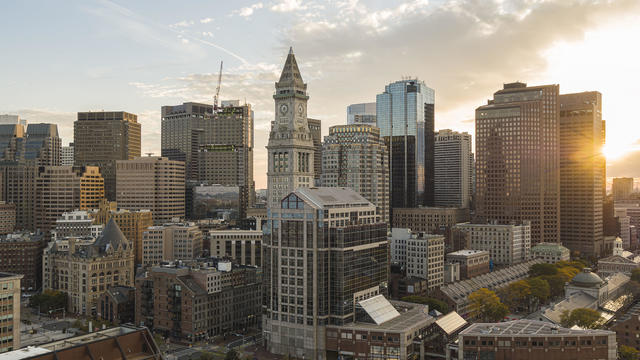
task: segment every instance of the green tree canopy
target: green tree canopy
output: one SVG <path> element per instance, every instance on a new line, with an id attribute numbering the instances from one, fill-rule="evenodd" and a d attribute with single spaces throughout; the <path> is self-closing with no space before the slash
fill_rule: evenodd
<path id="1" fill-rule="evenodd" d="M 639 357 L 639 351 L 632 347 L 624 345 L 620 345 L 619 350 L 619 355 L 621 360 L 637 360 Z"/>
<path id="2" fill-rule="evenodd" d="M 557 274 L 558 270 L 558 268 L 554 265 L 552 264 L 543 263 L 539 264 L 535 264 L 530 267 L 529 274 L 531 277 L 544 276 L 549 276 Z"/>
<path id="3" fill-rule="evenodd" d="M 509 313 L 507 306 L 501 302 L 496 293 L 486 288 L 482 288 L 468 295 L 470 307 L 471 316 L 482 321 L 491 322 L 496 322 L 501 320 Z"/>
<path id="4" fill-rule="evenodd" d="M 551 293 L 550 290 L 550 284 L 546 281 L 539 277 L 534 277 L 526 280 L 529 286 L 531 291 L 531 295 L 535 297 L 543 304 L 549 297 Z"/>
<path id="5" fill-rule="evenodd" d="M 528 304 L 527 298 L 531 296 L 531 288 L 527 281 L 523 280 L 519 280 L 510 284 L 506 287 L 500 290 L 500 298 L 510 309 L 515 310 L 517 309 L 519 305 Z"/>
<path id="6" fill-rule="evenodd" d="M 66 309 L 67 299 L 67 294 L 63 292 L 59 291 L 49 290 L 45 290 L 44 292 L 31 296 L 29 300 L 29 306 L 36 309 L 43 313 L 64 308 Z"/>
<path id="7" fill-rule="evenodd" d="M 570 312 L 567 309 L 561 316 L 561 325 L 564 327 L 571 327 L 576 325 L 582 328 L 588 329 L 592 329 L 597 328 L 600 324 L 601 317 L 599 312 L 595 310 L 587 308 L 577 308 Z"/>
<path id="8" fill-rule="evenodd" d="M 636 268 L 632 270 L 631 275 L 631 280 L 638 282 L 640 282 L 640 268 Z"/>
<path id="9" fill-rule="evenodd" d="M 444 302 L 437 299 L 419 296 L 415 295 L 412 295 L 401 298 L 402 301 L 427 305 L 429 306 L 429 310 L 433 309 L 445 314 L 449 312 L 448 304 Z"/>

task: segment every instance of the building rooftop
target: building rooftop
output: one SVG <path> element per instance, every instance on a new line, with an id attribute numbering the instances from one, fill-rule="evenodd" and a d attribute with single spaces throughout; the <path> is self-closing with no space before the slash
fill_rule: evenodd
<path id="1" fill-rule="evenodd" d="M 579 273 L 573 277 L 570 283 L 573 285 L 583 287 L 593 287 L 600 286 L 604 281 L 596 274 L 592 272 L 590 268 L 584 268 L 582 272 Z"/>
<path id="2" fill-rule="evenodd" d="M 564 251 L 569 252 L 569 249 L 560 244 L 556 243 L 540 243 L 532 247 L 531 251 L 552 252 L 561 251 L 566 252 Z"/>
<path id="3" fill-rule="evenodd" d="M 451 255 L 452 256 L 463 256 L 480 255 L 480 254 L 484 255 L 488 255 L 491 254 L 487 251 L 481 250 L 474 250 L 464 249 L 458 251 L 452 252 L 447 254 L 447 256 Z"/>
<path id="4" fill-rule="evenodd" d="M 16 274 L 4 272 L 0 272 L 0 280 L 20 279 L 21 279 L 24 277 L 24 275 L 20 274 Z"/>
<path id="5" fill-rule="evenodd" d="M 524 319 L 498 323 L 477 323 L 473 324 L 461 332 L 460 335 L 469 336 L 483 336 L 488 335 L 497 336 L 504 335 L 508 336 L 519 335 L 524 335 L 532 337 L 538 336 L 542 337 L 550 335 L 615 335 L 615 333 L 607 330 L 578 330 L 565 328 L 544 322 L 540 321 Z"/>
<path id="6" fill-rule="evenodd" d="M 621 316 L 617 319 L 618 322 L 626 321 L 634 317 L 640 316 L 640 302 L 637 302 L 632 306 Z"/>
<path id="7" fill-rule="evenodd" d="M 389 301 L 400 315 L 379 324 L 358 321 L 340 326 L 338 327 L 345 329 L 361 329 L 373 331 L 392 331 L 403 332 L 416 327 L 421 328 L 435 322 L 434 318 L 428 314 L 428 306 L 424 305 L 399 301 Z"/>
<path id="8" fill-rule="evenodd" d="M 468 324 L 467 321 L 462 318 L 457 312 L 453 311 L 437 319 L 435 323 L 448 335 L 450 335 L 454 333 L 460 329 Z"/>
<path id="9" fill-rule="evenodd" d="M 321 208 L 347 205 L 350 207 L 354 207 L 373 206 L 373 204 L 356 192 L 349 188 L 339 187 L 318 187 L 304 188 L 296 189 L 295 194 L 299 195 L 302 199 L 307 201 Z"/>
<path id="10" fill-rule="evenodd" d="M 598 299 L 590 295 L 580 291 L 571 295 L 567 298 L 553 305 L 542 312 L 542 315 L 549 320 L 557 324 L 560 323 L 563 312 L 570 311 L 580 308 L 590 308 L 592 309 L 597 308 L 597 303 Z"/>

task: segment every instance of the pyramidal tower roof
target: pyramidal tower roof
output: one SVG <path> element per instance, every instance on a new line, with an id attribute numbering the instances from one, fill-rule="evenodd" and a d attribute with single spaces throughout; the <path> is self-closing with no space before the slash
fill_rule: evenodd
<path id="1" fill-rule="evenodd" d="M 292 47 L 291 46 L 279 80 L 277 84 L 279 86 L 295 86 L 304 87 L 304 83 L 294 55 Z"/>
<path id="2" fill-rule="evenodd" d="M 127 247 L 129 244 L 129 242 L 124 235 L 115 221 L 111 218 L 106 225 L 103 230 L 101 234 L 92 245 L 91 247 L 94 253 L 105 253 L 109 247 L 113 248 L 114 250 L 119 248 L 120 246 Z"/>

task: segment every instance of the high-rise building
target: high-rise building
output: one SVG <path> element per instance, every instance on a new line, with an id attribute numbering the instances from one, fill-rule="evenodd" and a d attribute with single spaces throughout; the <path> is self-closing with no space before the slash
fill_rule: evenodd
<path id="1" fill-rule="evenodd" d="M 20 124 L 24 126 L 27 126 L 27 120 L 25 119 L 21 119 L 19 115 L 0 114 L 0 124 Z"/>
<path id="2" fill-rule="evenodd" d="M 629 199 L 631 194 L 633 193 L 633 186 L 634 178 L 614 178 L 612 184 L 612 189 L 613 197 L 614 201 L 619 200 L 624 200 Z"/>
<path id="3" fill-rule="evenodd" d="M 329 135 L 325 137 L 322 154 L 322 186 L 329 187 L 349 187 L 376 205 L 377 212 L 385 223 L 389 223 L 389 179 L 388 156 L 386 145 L 380 135 L 380 130 L 376 126 L 355 124 L 334 126 L 329 129 Z"/>
<path id="4" fill-rule="evenodd" d="M 602 104 L 600 92 L 585 92 L 572 94 L 563 94 L 558 97 L 560 115 L 559 121 L 560 185 L 560 239 L 563 245 L 576 254 L 598 258 L 603 254 L 603 208 L 606 191 L 606 161 L 602 151 L 605 140 L 605 134 L 601 111 Z"/>
<path id="5" fill-rule="evenodd" d="M 24 158 L 24 144 L 26 139 L 25 136 L 24 126 L 20 124 L 0 124 L 0 160 L 13 161 L 17 161 Z"/>
<path id="6" fill-rule="evenodd" d="M 98 168 L 94 166 L 41 166 L 38 170 L 35 186 L 36 190 L 35 201 L 35 227 L 46 234 L 53 228 L 57 220 L 63 213 L 77 209 L 86 209 L 97 206 L 103 195 L 103 181 Z"/>
<path id="7" fill-rule="evenodd" d="M 95 313 L 98 305 L 97 299 L 104 291 L 113 286 L 134 286 L 134 253 L 131 245 L 114 221 L 110 220 L 106 225 L 100 236 L 94 241 L 83 242 L 73 237 L 66 240 L 51 241 L 43 253 L 43 289 L 61 291 L 67 293 L 67 311 L 75 314 L 90 315 Z"/>
<path id="8" fill-rule="evenodd" d="M 134 211 L 122 209 L 117 209 L 117 202 L 110 202 L 106 200 L 101 201 L 97 209 L 92 210 L 89 215 L 93 220 L 95 224 L 106 224 L 110 219 L 114 220 L 125 236 L 133 245 L 135 256 L 135 264 L 142 264 L 142 235 L 144 230 L 153 225 L 152 213 L 149 209 L 145 209 Z"/>
<path id="9" fill-rule="evenodd" d="M 392 221 L 393 227 L 404 228 L 410 228 L 416 232 L 424 232 L 432 234 L 445 234 L 453 226 L 460 223 L 469 221 L 469 209 L 436 207 L 422 207 L 420 208 L 399 208 L 393 209 L 393 217 Z"/>
<path id="10" fill-rule="evenodd" d="M 46 244 L 42 233 L 34 233 L 26 231 L 21 231 L 0 236 L 0 266 L 0 272 L 7 272 L 22 275 L 21 286 L 28 291 L 38 290 L 41 284 L 42 266 L 42 252 Z"/>
<path id="11" fill-rule="evenodd" d="M 0 344 L 0 353 L 11 351 L 20 348 L 21 320 L 21 283 L 22 275 L 2 272 L 0 275 L 0 304 L 2 304 L 3 310 L 2 321 L 4 325 L 0 329 L 0 337 L 2 341 Z M 10 355 L 7 359 L 13 358 Z"/>
<path id="12" fill-rule="evenodd" d="M 56 124 L 42 123 L 32 123 L 27 126 L 24 158 L 28 161 L 33 161 L 38 165 L 56 166 L 61 165 L 61 140 L 58 134 L 58 129 Z"/>
<path id="13" fill-rule="evenodd" d="M 203 235 L 198 226 L 193 223 L 185 222 L 187 223 L 169 223 L 159 226 L 153 226 L 149 227 L 143 232 L 142 241 L 142 262 L 143 266 L 149 266 L 158 265 L 163 261 L 186 260 L 192 260 L 201 257 L 203 253 Z"/>
<path id="14" fill-rule="evenodd" d="M 476 215 L 479 222 L 494 221 L 505 224 L 513 222 L 531 221 L 531 238 L 534 245 L 541 242 L 560 242 L 560 184 L 559 161 L 559 110 L 558 105 L 559 85 L 551 85 L 527 87 L 524 83 L 517 82 L 504 85 L 503 89 L 494 93 L 494 99 L 476 109 Z"/>
<path id="15" fill-rule="evenodd" d="M 307 87 L 302 78 L 292 49 L 290 49 L 279 80 L 275 85 L 276 91 L 273 97 L 275 101 L 275 118 L 271 125 L 268 147 L 268 207 L 279 208 L 281 199 L 300 187 L 310 187 L 314 186 L 315 167 L 314 160 L 316 148 L 309 126 L 307 116 L 307 102 L 309 98 L 306 91 Z"/>
<path id="16" fill-rule="evenodd" d="M 482 250 L 490 252 L 492 263 L 499 265 L 506 265 L 510 266 L 528 261 L 531 256 L 531 227 L 530 222 L 526 221 L 521 225 L 481 224 L 466 223 L 458 224 L 454 227 L 457 230 L 468 234 L 469 248 L 475 250 Z"/>
<path id="17" fill-rule="evenodd" d="M 427 289 L 431 290 L 439 287 L 444 284 L 444 237 L 441 235 L 433 235 L 422 233 L 417 233 L 406 240 L 407 248 L 406 273 L 407 277 L 427 280 Z"/>
<path id="18" fill-rule="evenodd" d="M 314 150 L 314 179 L 315 185 L 319 185 L 321 177 L 322 171 L 322 150 L 323 152 L 321 129 L 321 120 L 308 118 L 308 124 L 311 135 L 315 149 Z"/>
<path id="19" fill-rule="evenodd" d="M 26 165 L 13 161 L 0 162 L 0 170 L 3 180 L 1 181 L 3 188 L 2 187 L 3 198 L 6 203 L 11 203 L 15 205 L 15 215 L 16 221 L 15 228 L 18 230 L 25 230 L 36 231 L 35 221 L 36 201 L 36 182 L 39 167 L 34 165 Z"/>
<path id="20" fill-rule="evenodd" d="M 339 326 L 354 321 L 358 302 L 386 292 L 389 262 L 388 255 L 387 224 L 381 222 L 374 205 L 351 189 L 343 188 L 300 188 L 279 201 L 280 206 L 271 206 L 263 240 L 263 271 L 264 293 L 263 334 L 268 351 L 276 354 L 325 360 L 325 340 L 326 326 L 331 325 Z"/>
<path id="21" fill-rule="evenodd" d="M 240 190 L 240 205 L 238 210 L 240 219 L 246 218 L 246 208 L 253 206 L 255 187 L 253 173 L 253 148 L 254 144 L 253 133 L 253 111 L 250 104 L 241 105 L 238 100 L 222 101 L 222 107 L 215 112 L 213 117 L 205 117 L 201 120 L 204 127 L 199 137 L 198 150 L 196 161 L 192 166 L 197 172 L 196 180 L 203 183 L 216 184 L 227 186 L 238 186 Z"/>
<path id="22" fill-rule="evenodd" d="M 365 124 L 375 126 L 377 125 L 376 114 L 376 103 L 375 102 L 371 103 L 364 103 L 352 104 L 347 107 L 347 125 L 358 124 Z"/>
<path id="23" fill-rule="evenodd" d="M 376 96 L 376 107 L 377 125 L 388 146 L 390 154 L 391 208 L 401 207 L 408 208 L 421 205 L 434 206 L 434 114 L 435 94 L 434 90 L 426 86 L 424 82 L 416 79 L 397 81 L 385 86 L 384 92 Z"/>
<path id="24" fill-rule="evenodd" d="M 472 154 L 471 150 L 472 146 L 471 135 L 466 132 L 462 133 L 446 129 L 435 132 L 434 169 L 434 183 L 435 193 L 434 198 L 435 206 L 442 207 L 448 207 L 469 208 L 472 194 Z"/>
<path id="25" fill-rule="evenodd" d="M 210 245 L 210 254 L 215 257 L 222 258 L 229 258 L 239 265 L 245 265 L 262 266 L 262 255 L 261 244 L 263 235 L 261 230 L 248 230 L 227 229 L 223 230 L 210 230 L 207 235 Z"/>
<path id="26" fill-rule="evenodd" d="M 67 166 L 73 166 L 74 164 L 74 145 L 75 144 L 71 143 L 67 146 L 62 146 L 61 151 L 61 160 L 60 165 Z"/>
<path id="27" fill-rule="evenodd" d="M 105 195 L 111 202 L 116 200 L 116 160 L 131 160 L 141 155 L 141 124 L 137 122 L 137 115 L 121 111 L 118 112 L 79 112 L 74 123 L 74 157 L 75 165 L 91 165 L 100 167 L 100 171 L 104 179 Z"/>
<path id="28" fill-rule="evenodd" d="M 6 234 L 14 231 L 16 223 L 16 208 L 15 204 L 11 203 L 7 203 L 3 201 L 0 201 L 0 235 Z M 0 186 L 0 195 L 2 192 Z M 2 178 L 1 173 L 0 178 Z"/>
<path id="29" fill-rule="evenodd" d="M 160 225 L 166 222 L 171 222 L 175 218 L 181 219 L 185 217 L 185 183 L 184 162 L 171 160 L 164 157 L 139 157 L 133 160 L 116 161 L 116 169 L 117 203 L 120 208 L 128 210 L 150 210 L 153 215 L 154 224 Z"/>

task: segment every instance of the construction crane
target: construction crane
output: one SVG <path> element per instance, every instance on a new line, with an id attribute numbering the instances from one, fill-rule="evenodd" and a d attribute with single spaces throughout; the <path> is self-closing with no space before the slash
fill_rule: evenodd
<path id="1" fill-rule="evenodd" d="M 218 79 L 216 90 L 216 92 L 214 96 L 214 110 L 216 110 L 218 109 L 219 99 L 219 95 L 221 86 L 221 82 L 223 65 L 223 61 L 221 61 Z"/>

